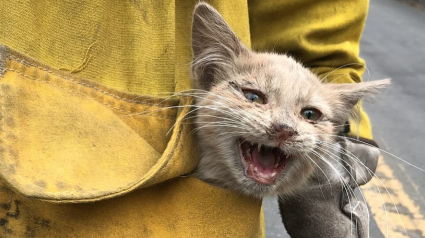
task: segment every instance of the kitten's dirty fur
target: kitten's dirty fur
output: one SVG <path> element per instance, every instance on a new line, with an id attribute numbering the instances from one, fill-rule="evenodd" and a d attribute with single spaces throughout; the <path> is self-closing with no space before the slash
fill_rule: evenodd
<path id="1" fill-rule="evenodd" d="M 194 56 L 192 67 L 193 78 L 199 90 L 196 106 L 197 140 L 201 154 L 200 162 L 195 172 L 196 176 L 213 184 L 254 196 L 261 197 L 265 195 L 287 195 L 299 188 L 309 177 L 321 162 L 312 151 L 322 154 L 318 149 L 320 141 L 336 143 L 333 137 L 327 135 L 338 134 L 347 120 L 355 104 L 363 97 L 374 94 L 389 84 L 389 80 L 385 80 L 353 84 L 325 84 L 315 75 L 292 58 L 282 54 L 253 52 L 244 46 L 216 10 L 204 3 L 200 3 L 195 8 L 192 30 L 192 45 Z M 246 176 L 238 146 L 240 139 L 271 147 L 278 147 L 292 158 L 273 184 L 267 185 L 261 184 Z M 299 113 L 304 108 L 317 108 L 322 112 L 323 118 L 315 123 L 307 122 Z M 266 105 L 248 101 L 242 92 L 244 88 L 253 89 L 262 93 L 267 99 Z M 276 125 L 283 125 L 293 129 L 295 133 L 291 141 L 281 142 L 275 129 Z"/>

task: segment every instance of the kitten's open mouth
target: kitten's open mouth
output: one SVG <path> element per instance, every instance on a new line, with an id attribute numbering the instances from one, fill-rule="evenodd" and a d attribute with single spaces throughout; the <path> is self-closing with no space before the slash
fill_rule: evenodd
<path id="1" fill-rule="evenodd" d="M 242 162 L 245 168 L 245 175 L 250 178 L 262 184 L 266 185 L 270 185 L 275 183 L 276 179 L 281 173 L 290 160 L 291 157 L 278 148 L 274 147 L 261 146 L 261 145 L 240 140 L 239 143 L 239 148 L 242 159 Z"/>

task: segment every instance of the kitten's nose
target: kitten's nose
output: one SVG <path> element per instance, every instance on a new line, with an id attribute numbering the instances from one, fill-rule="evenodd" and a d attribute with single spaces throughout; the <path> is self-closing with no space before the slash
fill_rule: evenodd
<path id="1" fill-rule="evenodd" d="M 279 139 L 279 143 L 286 141 L 290 138 L 296 133 L 293 128 L 288 126 L 289 125 L 283 124 L 275 124 L 274 127 L 275 130 Z"/>

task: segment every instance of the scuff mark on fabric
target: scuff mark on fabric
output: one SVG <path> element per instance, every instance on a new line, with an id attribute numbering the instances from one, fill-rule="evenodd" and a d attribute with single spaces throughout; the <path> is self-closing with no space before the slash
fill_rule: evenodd
<path id="1" fill-rule="evenodd" d="M 87 49 L 82 62 L 81 61 L 80 65 L 73 69 L 61 68 L 58 69 L 60 70 L 69 71 L 69 73 L 77 73 L 83 70 L 88 64 L 93 55 L 91 54 L 90 53 L 91 49 L 96 45 L 97 41 L 95 40 Z"/>
<path id="2" fill-rule="evenodd" d="M 47 229 L 51 229 L 51 221 L 47 219 L 39 217 L 35 217 L 33 218 L 34 220 L 34 224 L 35 224 L 43 228 Z"/>
<path id="3" fill-rule="evenodd" d="M 39 181 L 35 181 L 34 184 L 41 188 L 46 188 L 46 186 L 47 186 L 45 181 L 41 180 L 37 180 Z"/>
<path id="4" fill-rule="evenodd" d="M 12 207 L 13 205 L 11 204 L 9 204 L 11 209 L 9 210 L 8 211 L 6 214 L 8 217 L 12 217 L 13 218 L 18 219 L 20 215 L 20 211 L 19 207 L 21 203 L 20 201 L 16 200 L 14 202 L 15 207 L 14 205 L 14 210 L 15 211 L 10 211 L 13 210 Z"/>
<path id="5" fill-rule="evenodd" d="M 0 77 L 2 77 L 6 69 L 6 60 L 8 53 L 8 47 L 4 45 L 0 45 Z"/>
<path id="6" fill-rule="evenodd" d="M 15 203 L 15 211 L 12 211 L 13 207 L 13 199 L 14 192 L 8 188 L 6 187 L 1 187 L 0 190 L 1 192 L 5 192 L 9 197 L 9 201 L 5 203 L 1 203 L 0 206 L 4 211 L 5 213 L 2 212 L 2 218 L 0 218 L 0 224 L 3 228 L 3 237 L 6 237 L 7 234 L 11 234 L 12 230 L 8 227 L 10 218 L 18 219 L 20 214 L 19 205 L 20 205 L 20 201 L 16 200 L 14 201 Z"/>

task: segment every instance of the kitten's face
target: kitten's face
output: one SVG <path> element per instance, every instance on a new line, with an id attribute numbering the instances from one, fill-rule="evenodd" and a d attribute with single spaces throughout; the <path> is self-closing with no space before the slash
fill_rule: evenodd
<path id="1" fill-rule="evenodd" d="M 249 191 L 254 194 L 275 193 L 281 194 L 292 190 L 299 186 L 313 172 L 315 156 L 314 151 L 322 153 L 315 148 L 319 141 L 332 143 L 330 136 L 321 136 L 335 133 L 331 119 L 334 115 L 327 94 L 322 94 L 326 89 L 313 74 L 288 57 L 268 54 L 259 54 L 250 52 L 242 55 L 236 59 L 233 72 L 218 83 L 211 86 L 208 93 L 199 100 L 196 123 L 198 129 L 197 134 L 202 156 L 198 172 L 204 175 L 204 179 L 210 179 L 220 183 L 227 187 Z"/>
<path id="2" fill-rule="evenodd" d="M 324 154 L 323 150 L 329 151 L 329 146 L 335 143 L 333 135 L 340 131 L 352 108 L 362 95 L 376 89 L 376 85 L 336 85 L 324 84 L 308 70 L 287 56 L 267 53 L 257 53 L 247 50 L 239 41 L 218 13 L 206 4 L 199 4 L 195 10 L 193 26 L 193 49 L 194 53 L 193 74 L 199 89 L 206 90 L 198 94 L 196 109 L 197 116 L 196 120 L 198 143 L 201 154 L 201 159 L 196 172 L 197 176 L 214 184 L 256 196 L 271 194 L 285 195 L 290 193 L 301 186 L 321 161 L 318 156 Z"/>

